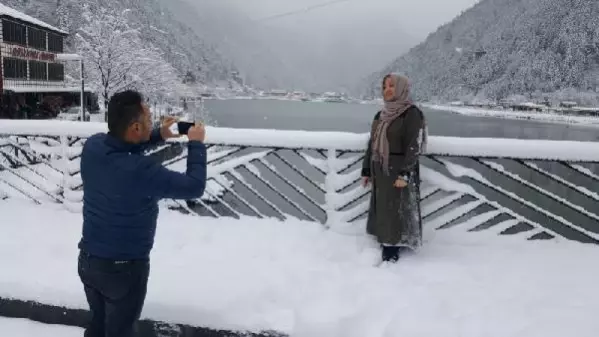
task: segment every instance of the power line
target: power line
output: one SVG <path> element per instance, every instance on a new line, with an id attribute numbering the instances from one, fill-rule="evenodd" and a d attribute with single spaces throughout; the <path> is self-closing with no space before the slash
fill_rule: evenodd
<path id="1" fill-rule="evenodd" d="M 348 2 L 352 0 L 332 0 L 334 1 L 330 1 L 323 3 L 319 4 L 292 11 L 263 18 L 256 20 L 258 22 L 268 21 L 288 16 L 311 11 L 319 8 L 326 7 L 339 3 L 344 2 Z"/>

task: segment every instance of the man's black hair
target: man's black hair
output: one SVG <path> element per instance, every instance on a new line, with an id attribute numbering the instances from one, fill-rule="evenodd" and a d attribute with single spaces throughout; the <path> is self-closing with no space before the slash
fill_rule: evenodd
<path id="1" fill-rule="evenodd" d="M 139 92 L 131 90 L 127 90 L 121 92 L 115 93 L 110 99 L 107 112 L 107 120 L 109 132 L 113 135 L 119 138 L 123 138 L 128 127 L 133 123 L 139 120 L 143 114 L 143 110 L 142 105 L 143 101 L 143 97 Z"/>

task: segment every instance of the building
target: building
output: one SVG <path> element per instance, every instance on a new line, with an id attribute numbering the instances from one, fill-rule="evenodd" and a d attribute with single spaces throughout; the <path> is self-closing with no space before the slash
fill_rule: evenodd
<path id="1" fill-rule="evenodd" d="M 77 86 L 68 86 L 65 77 L 65 63 L 58 60 L 58 55 L 63 53 L 65 40 L 68 34 L 64 31 L 0 3 L 0 90 L 3 94 L 2 103 L 6 116 L 7 107 L 22 106 L 26 107 L 28 118 L 34 115 L 43 118 L 55 117 L 61 109 L 77 103 L 81 88 Z"/>
<path id="2" fill-rule="evenodd" d="M 55 89 L 64 90 L 65 82 L 64 64 L 56 60 L 56 55 L 64 52 L 64 43 L 67 33 L 41 21 L 17 11 L 4 5 L 0 4 L 0 54 L 2 58 L 2 89 L 18 92 L 26 92 L 33 88 L 37 90 L 44 88 L 51 91 Z"/>

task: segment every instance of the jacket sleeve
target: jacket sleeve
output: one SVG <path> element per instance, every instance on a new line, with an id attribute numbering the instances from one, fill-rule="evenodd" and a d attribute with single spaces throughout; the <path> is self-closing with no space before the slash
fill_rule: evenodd
<path id="1" fill-rule="evenodd" d="M 140 144 L 143 148 L 144 150 L 150 147 L 161 143 L 165 140 L 163 139 L 159 128 L 154 128 L 156 129 L 153 129 L 149 140 L 146 142 Z"/>
<path id="2" fill-rule="evenodd" d="M 371 137 L 368 138 L 368 142 L 366 145 L 366 150 L 362 165 L 362 169 L 361 174 L 362 177 L 372 177 L 371 166 L 372 145 L 372 141 Z M 380 115 L 380 110 L 375 116 L 373 120 L 373 124 L 378 119 Z"/>
<path id="3" fill-rule="evenodd" d="M 418 108 L 414 108 L 406 114 L 402 130 L 403 128 L 402 142 L 405 146 L 402 150 L 403 154 L 403 158 L 398 166 L 399 175 L 407 174 L 414 170 L 416 163 L 417 165 L 420 152 L 420 144 L 419 140 L 423 127 L 423 118 L 422 113 Z"/>
<path id="4" fill-rule="evenodd" d="M 203 194 L 206 186 L 207 174 L 207 160 L 206 147 L 202 142 L 194 141 L 189 141 L 188 146 L 187 168 L 185 173 L 182 173 L 169 170 L 160 163 L 153 161 L 149 158 L 143 157 L 145 165 L 139 169 L 141 178 L 140 187 L 148 196 L 159 198 L 183 199 L 184 200 L 200 198 Z"/>

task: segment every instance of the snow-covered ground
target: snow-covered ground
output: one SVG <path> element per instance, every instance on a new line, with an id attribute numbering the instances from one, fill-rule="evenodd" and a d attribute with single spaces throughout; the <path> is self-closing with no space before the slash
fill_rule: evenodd
<path id="1" fill-rule="evenodd" d="M 570 116 L 561 114 L 546 112 L 536 112 L 532 111 L 528 112 L 523 111 L 501 110 L 486 109 L 470 107 L 445 105 L 425 104 L 421 105 L 425 107 L 436 110 L 448 111 L 463 115 L 482 117 L 491 117 L 509 119 L 530 120 L 535 121 L 565 124 L 574 124 L 599 126 L 599 117 Z"/>
<path id="2" fill-rule="evenodd" d="M 467 233 L 463 225 L 440 231 L 426 230 L 426 244 L 418 254 L 401 260 L 397 265 L 376 266 L 379 254 L 374 242 L 363 234 L 364 226 L 339 224 L 328 230 L 315 223 L 296 221 L 284 222 L 246 218 L 240 220 L 191 217 L 162 209 L 152 261 L 152 269 L 147 300 L 143 316 L 155 319 L 218 328 L 258 331 L 275 329 L 299 337 L 402 337 L 406 336 L 443 337 L 596 337 L 599 326 L 596 315 L 599 310 L 599 271 L 596 267 L 599 256 L 599 247 L 557 239 L 547 242 L 527 241 L 521 236 L 497 236 L 498 229 Z M 36 206 L 28 202 L 8 199 L 0 202 L 0 297 L 11 297 L 76 308 L 87 307 L 76 269 L 77 243 L 80 236 L 81 216 L 61 209 L 56 205 Z"/>
<path id="3" fill-rule="evenodd" d="M 76 327 L 57 325 L 48 325 L 25 319 L 19 319 L 0 317 L 0 336 L 7 337 L 75 337 L 79 337 L 83 336 L 83 329 Z"/>

